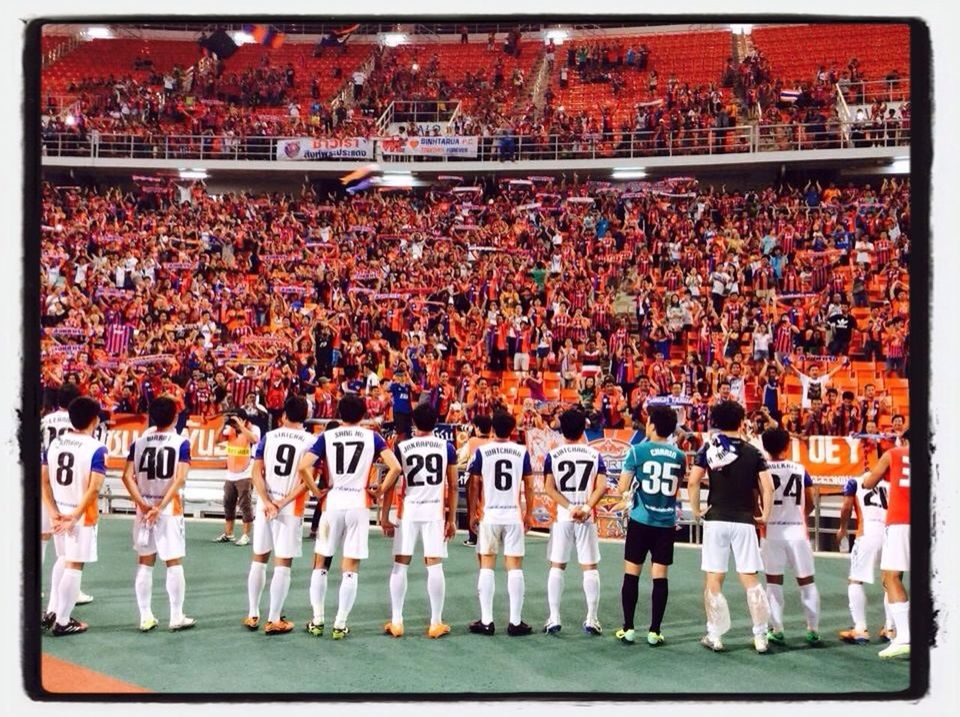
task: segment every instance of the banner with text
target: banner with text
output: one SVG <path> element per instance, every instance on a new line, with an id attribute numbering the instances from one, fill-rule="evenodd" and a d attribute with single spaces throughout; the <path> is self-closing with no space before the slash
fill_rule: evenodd
<path id="1" fill-rule="evenodd" d="M 309 138 L 277 139 L 277 145 L 276 156 L 277 160 L 314 160 L 337 159 L 369 159 L 373 157 L 373 141 L 366 138 Z"/>
<path id="2" fill-rule="evenodd" d="M 382 138 L 378 139 L 383 155 L 431 156 L 476 158 L 478 153 L 478 137 L 449 136 L 439 137 L 408 137 Z"/>

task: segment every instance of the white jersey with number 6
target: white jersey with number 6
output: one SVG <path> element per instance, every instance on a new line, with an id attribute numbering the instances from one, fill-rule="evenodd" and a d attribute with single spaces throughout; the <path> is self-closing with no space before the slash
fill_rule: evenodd
<path id="1" fill-rule="evenodd" d="M 552 449 L 544 459 L 544 475 L 553 474 L 558 491 L 574 506 L 581 506 L 586 504 L 595 487 L 598 474 L 605 474 L 606 470 L 602 457 L 596 449 L 584 444 L 568 444 Z M 570 509 L 557 504 L 557 522 L 571 521 Z"/>
<path id="2" fill-rule="evenodd" d="M 262 460 L 264 469 L 263 474 L 267 492 L 272 501 L 279 501 L 291 492 L 299 483 L 297 468 L 302 457 L 316 442 L 316 437 L 307 431 L 293 428 L 283 427 L 268 432 L 260 441 L 254 450 L 254 460 Z M 305 491 L 295 500 L 285 505 L 278 514 L 283 515 L 303 516 L 307 495 Z"/>
<path id="3" fill-rule="evenodd" d="M 441 438 L 433 436 L 420 436 L 403 441 L 397 445 L 397 452 L 403 471 L 402 479 L 399 487 L 401 500 L 398 516 L 402 520 L 423 521 L 443 520 L 444 515 L 447 466 L 456 464 L 456 452 L 451 443 Z"/>
<path id="4" fill-rule="evenodd" d="M 374 460 L 387 446 L 379 433 L 359 426 L 345 426 L 325 431 L 319 436 L 309 451 L 318 457 L 314 465 L 319 465 L 321 459 L 325 460 L 327 485 L 329 489 L 324 502 L 324 510 L 346 510 L 370 507 L 371 501 L 367 489 Z"/>
<path id="5" fill-rule="evenodd" d="M 772 476 L 774 487 L 773 507 L 766 528 L 766 537 L 771 539 L 794 540 L 807 540 L 805 493 L 804 488 L 812 485 L 812 480 L 805 468 L 801 464 L 790 461 L 770 461 L 768 466 Z"/>
<path id="6" fill-rule="evenodd" d="M 520 502 L 521 489 L 524 477 L 532 472 L 529 454 L 524 446 L 511 442 L 495 441 L 478 447 L 469 469 L 469 475 L 481 475 L 481 497 L 480 514 L 483 522 L 496 525 L 519 524 L 523 523 Z"/>
<path id="7" fill-rule="evenodd" d="M 78 507 L 89 484 L 91 473 L 106 473 L 106 447 L 88 435 L 69 432 L 53 440 L 43 458 L 43 462 L 47 467 L 54 500 L 60 513 L 70 513 Z M 91 526 L 96 525 L 99 513 L 97 501 L 92 501 L 85 513 L 80 525 Z"/>
<path id="8" fill-rule="evenodd" d="M 143 497 L 148 503 L 157 504 L 162 501 L 168 490 L 171 483 L 175 480 L 181 463 L 190 463 L 191 459 L 189 439 L 173 431 L 159 431 L 142 436 L 131 445 L 128 460 L 132 463 L 137 487 Z M 163 510 L 163 515 L 183 515 L 182 496 L 177 494 Z"/>

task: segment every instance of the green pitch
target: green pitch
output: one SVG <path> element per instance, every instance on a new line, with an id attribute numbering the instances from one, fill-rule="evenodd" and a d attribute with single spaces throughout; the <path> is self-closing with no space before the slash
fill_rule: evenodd
<path id="1" fill-rule="evenodd" d="M 210 542 L 221 530 L 220 522 L 187 522 L 186 614 L 198 619 L 198 627 L 185 633 L 167 633 L 168 607 L 162 565 L 155 568 L 153 608 L 162 625 L 152 633 L 140 634 L 133 585 L 135 564 L 128 518 L 104 518 L 99 533 L 99 561 L 84 570 L 83 589 L 96 597 L 94 604 L 78 607 L 74 614 L 92 626 L 87 634 L 62 638 L 43 637 L 44 652 L 157 692 L 259 693 L 276 692 L 334 695 L 342 693 L 550 692 L 626 692 L 634 694 L 700 692 L 760 693 L 900 691 L 909 685 L 908 663 L 878 660 L 879 643 L 862 648 L 838 642 L 835 630 L 848 626 L 845 559 L 817 559 L 817 581 L 822 595 L 824 648 L 805 647 L 803 618 L 795 583 L 785 585 L 788 645 L 759 656 L 752 649 L 744 592 L 734 577 L 725 588 L 734 624 L 724 639 L 728 652 L 714 655 L 697 643 L 704 631 L 699 550 L 679 548 L 670 575 L 670 597 L 663 629 L 665 646 L 621 645 L 612 637 L 620 622 L 621 544 L 602 544 L 600 619 L 606 632 L 595 638 L 581 632 L 584 604 L 579 567 L 568 566 L 562 613 L 563 632 L 551 637 L 539 632 L 547 615 L 545 539 L 527 538 L 525 620 L 537 630 L 531 637 L 508 638 L 506 576 L 498 569 L 495 602 L 496 636 L 469 635 L 466 625 L 478 616 L 475 551 L 461 545 L 462 534 L 452 542 L 445 566 L 447 590 L 444 618 L 453 628 L 451 635 L 436 641 L 425 636 L 429 613 L 422 560 L 411 565 L 405 612 L 406 636 L 396 640 L 380 633 L 389 615 L 390 544 L 378 531 L 371 530 L 370 559 L 361 566 L 358 597 L 350 621 L 351 635 L 343 641 L 308 636 L 302 628 L 310 616 L 308 592 L 313 542 L 304 541 L 305 556 L 294 563 L 291 589 L 284 613 L 298 625 L 295 633 L 272 637 L 246 631 L 240 624 L 247 610 L 246 581 L 251 548 Z M 649 576 L 643 575 L 636 624 L 644 639 L 649 611 Z M 870 629 L 875 631 L 882 621 L 882 590 L 868 585 Z M 326 610 L 328 628 L 336 611 L 340 576 L 336 562 L 328 588 Z M 266 618 L 270 572 L 260 609 Z M 49 580 L 50 552 L 43 583 Z"/>

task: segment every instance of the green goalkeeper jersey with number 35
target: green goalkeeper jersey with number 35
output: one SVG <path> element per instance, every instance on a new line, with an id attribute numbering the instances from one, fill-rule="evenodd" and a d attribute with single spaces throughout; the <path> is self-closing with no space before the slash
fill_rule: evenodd
<path id="1" fill-rule="evenodd" d="M 632 447 L 624 463 L 623 471 L 633 474 L 633 504 L 630 510 L 630 519 L 648 525 L 658 527 L 674 527 L 677 522 L 677 499 L 680 481 L 686 471 L 686 459 L 684 453 L 675 447 L 666 443 L 647 441 Z"/>

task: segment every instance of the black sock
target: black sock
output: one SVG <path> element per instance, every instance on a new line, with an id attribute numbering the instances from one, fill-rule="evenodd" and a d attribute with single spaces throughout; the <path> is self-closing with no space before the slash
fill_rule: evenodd
<path id="1" fill-rule="evenodd" d="M 668 595 L 668 580 L 665 576 L 664 578 L 654 578 L 652 582 L 651 604 L 652 610 L 652 618 L 650 627 L 650 631 L 659 634 L 661 628 L 661 624 L 665 611 Z"/>
<path id="2" fill-rule="evenodd" d="M 624 574 L 621 591 L 621 597 L 623 613 L 623 629 L 626 630 L 634 629 L 634 617 L 636 606 L 638 599 L 638 590 L 639 576 L 627 574 Z"/>

